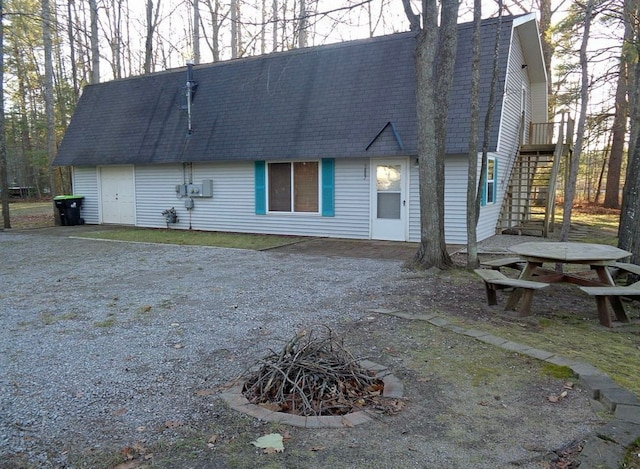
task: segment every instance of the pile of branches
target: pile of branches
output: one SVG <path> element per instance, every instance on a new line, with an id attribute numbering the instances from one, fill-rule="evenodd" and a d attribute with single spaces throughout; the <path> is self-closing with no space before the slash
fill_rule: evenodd
<path id="1" fill-rule="evenodd" d="M 300 333 L 289 341 L 280 352 L 272 352 L 258 363 L 259 369 L 246 380 L 243 393 L 251 403 L 261 405 L 276 411 L 305 416 L 322 416 L 343 415 L 370 406 L 381 407 L 382 401 L 383 381 L 375 377 L 375 372 L 362 368 L 354 357 L 344 348 L 343 341 L 335 337 L 331 330 L 327 328 L 327 333 L 316 336 L 313 331 Z"/>

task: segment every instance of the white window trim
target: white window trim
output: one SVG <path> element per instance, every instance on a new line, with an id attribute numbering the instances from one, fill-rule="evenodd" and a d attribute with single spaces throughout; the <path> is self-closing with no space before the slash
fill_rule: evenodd
<path id="1" fill-rule="evenodd" d="M 322 205 L 322 182 L 321 178 L 322 172 L 321 161 L 318 159 L 306 159 L 304 160 L 295 161 L 287 160 L 280 160 L 266 161 L 265 194 L 266 202 L 266 214 L 289 215 L 295 216 L 314 215 L 321 215 Z M 317 176 L 318 180 L 317 188 L 318 204 L 318 210 L 313 212 L 308 211 L 300 212 L 295 212 L 294 207 L 295 179 L 294 176 L 294 163 L 317 163 L 318 167 L 318 172 Z M 291 180 L 292 181 L 290 198 L 291 204 L 291 211 L 273 211 L 269 209 L 270 205 L 270 165 L 277 163 L 289 163 Z"/>
<path id="2" fill-rule="evenodd" d="M 486 205 L 494 205 L 496 202 L 495 198 L 496 188 L 495 186 L 497 177 L 496 170 L 496 157 L 487 157 L 487 172 L 485 186 L 485 201 Z M 491 176 L 489 173 L 489 161 L 493 161 L 493 170 Z M 490 191 L 490 183 L 493 184 L 492 188 Z"/>

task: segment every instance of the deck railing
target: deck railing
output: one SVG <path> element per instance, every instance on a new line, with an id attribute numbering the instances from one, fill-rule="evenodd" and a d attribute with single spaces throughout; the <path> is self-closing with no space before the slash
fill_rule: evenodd
<path id="1" fill-rule="evenodd" d="M 552 122 L 540 123 L 536 123 L 530 122 L 529 129 L 529 140 L 528 144 L 537 145 L 553 144 L 554 128 L 555 124 Z"/>

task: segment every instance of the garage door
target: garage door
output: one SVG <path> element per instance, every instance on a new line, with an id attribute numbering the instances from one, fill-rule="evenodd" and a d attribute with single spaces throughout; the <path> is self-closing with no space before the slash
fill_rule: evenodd
<path id="1" fill-rule="evenodd" d="M 109 224 L 135 225 L 135 211 L 133 167 L 129 166 L 100 167 L 101 199 L 101 215 L 102 223 Z"/>

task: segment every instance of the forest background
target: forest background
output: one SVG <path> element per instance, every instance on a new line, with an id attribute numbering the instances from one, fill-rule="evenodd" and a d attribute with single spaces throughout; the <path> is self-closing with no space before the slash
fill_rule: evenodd
<path id="1" fill-rule="evenodd" d="M 188 61 L 199 63 L 211 62 L 410 30 L 410 25 L 400 0 L 5 0 L 1 1 L 3 33 L 3 106 L 5 146 L 0 167 L 11 195 L 17 189 L 37 198 L 71 192 L 69 169 L 50 166 L 84 85 L 181 67 Z M 535 11 L 539 17 L 543 48 L 550 75 L 550 121 L 565 113 L 575 117 L 580 111 L 584 96 L 588 96 L 587 111 L 576 189 L 576 199 L 619 209 L 627 164 L 629 134 L 633 131 L 629 123 L 630 77 L 634 61 L 633 32 L 638 0 L 590 0 L 586 2 L 563 0 L 533 0 L 528 2 L 483 2 L 483 17 L 495 17 L 501 7 L 503 14 L 519 14 Z M 474 4 L 462 2 L 459 22 L 472 21 Z M 585 89 L 579 50 L 586 46 L 588 93 Z M 411 2 L 415 11 L 420 11 L 420 2 Z"/>

